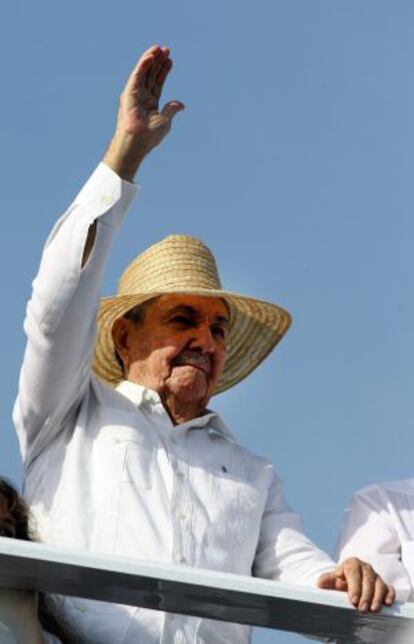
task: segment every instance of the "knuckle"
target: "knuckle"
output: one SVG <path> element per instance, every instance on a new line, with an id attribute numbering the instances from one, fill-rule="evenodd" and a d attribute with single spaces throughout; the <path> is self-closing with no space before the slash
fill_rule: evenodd
<path id="1" fill-rule="evenodd" d="M 372 576 L 376 575 L 376 574 L 373 568 L 369 563 L 365 562 L 363 562 L 362 565 L 362 569 L 365 574 Z"/>
<path id="2" fill-rule="evenodd" d="M 346 559 L 343 565 L 346 570 L 353 570 L 359 567 L 360 563 L 358 559 L 354 557 L 353 557 Z"/>

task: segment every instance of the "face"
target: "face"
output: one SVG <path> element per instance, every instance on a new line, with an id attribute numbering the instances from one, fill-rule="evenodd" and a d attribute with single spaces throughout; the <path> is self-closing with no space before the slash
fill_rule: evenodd
<path id="1" fill-rule="evenodd" d="M 16 535 L 16 522 L 11 512 L 9 507 L 9 503 L 7 498 L 4 494 L 0 493 L 0 536 L 5 537 L 14 538 Z"/>
<path id="2" fill-rule="evenodd" d="M 129 379 L 154 390 L 170 405 L 178 404 L 192 410 L 191 414 L 200 414 L 205 408 L 208 401 L 219 381 L 223 369 L 226 353 L 226 341 L 229 324 L 229 316 L 228 307 L 222 299 L 176 294 L 159 296 L 146 310 L 144 321 L 138 324 L 124 318 L 118 319 L 114 325 L 113 332 L 114 343 L 122 360 Z"/>

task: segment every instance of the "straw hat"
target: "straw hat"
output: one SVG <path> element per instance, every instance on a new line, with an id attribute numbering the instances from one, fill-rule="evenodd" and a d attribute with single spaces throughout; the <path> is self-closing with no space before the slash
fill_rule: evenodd
<path id="1" fill-rule="evenodd" d="M 283 336 L 290 326 L 291 316 L 287 311 L 273 304 L 223 290 L 219 278 L 215 261 L 211 252 L 199 239 L 184 235 L 172 235 L 153 245 L 132 261 L 121 276 L 116 297 L 102 298 L 98 314 L 98 332 L 94 353 L 93 369 L 98 376 L 114 386 L 124 377 L 117 361 L 111 332 L 114 321 L 139 304 L 160 295 L 169 293 L 186 294 L 224 298 L 230 310 L 230 326 L 227 338 L 227 355 L 222 376 L 215 393 L 224 391 L 243 379 L 262 362 Z"/>

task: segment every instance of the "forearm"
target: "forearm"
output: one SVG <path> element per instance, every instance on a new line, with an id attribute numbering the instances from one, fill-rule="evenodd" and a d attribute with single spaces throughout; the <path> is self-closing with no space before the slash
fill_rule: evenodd
<path id="1" fill-rule="evenodd" d="M 333 569 L 335 565 L 328 555 L 309 540 L 304 534 L 300 517 L 289 507 L 284 498 L 281 483 L 275 475 L 269 488 L 267 505 L 263 515 L 259 541 L 254 564 L 254 575 L 267 578 L 272 578 L 282 582 L 316 586 L 317 579 L 320 575 Z"/>
<path id="2" fill-rule="evenodd" d="M 144 144 L 133 140 L 132 137 L 115 135 L 108 147 L 103 158 L 103 162 L 109 167 L 122 179 L 129 182 L 133 182 L 137 172 L 143 160 L 147 154 Z"/>

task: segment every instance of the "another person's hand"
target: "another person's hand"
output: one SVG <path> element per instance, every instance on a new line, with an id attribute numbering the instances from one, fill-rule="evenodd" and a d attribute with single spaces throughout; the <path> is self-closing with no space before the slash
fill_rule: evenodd
<path id="1" fill-rule="evenodd" d="M 391 606 L 395 599 L 395 591 L 393 587 L 386 584 L 378 574 L 374 570 L 371 565 L 356 558 L 349 558 L 340 564 L 336 569 L 331 572 L 322 574 L 319 578 L 318 583 L 318 588 L 346 591 L 348 595 L 350 602 L 362 612 L 372 611 L 377 612 L 381 610 L 382 605 Z"/>
<path id="2" fill-rule="evenodd" d="M 153 46 L 144 53 L 129 77 L 121 97 L 115 134 L 104 157 L 104 162 L 108 165 L 124 179 L 132 180 L 143 158 L 155 147 L 160 143 L 170 130 L 173 117 L 180 111 L 184 109 L 183 103 L 176 101 L 170 101 L 160 111 L 159 103 L 164 83 L 172 67 L 169 49 L 165 47 Z"/>

